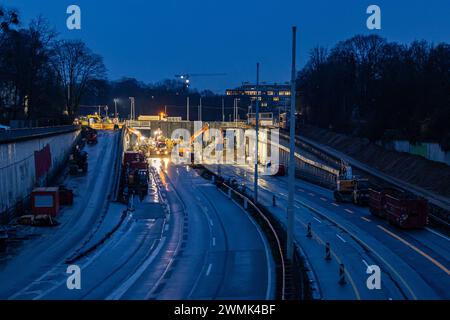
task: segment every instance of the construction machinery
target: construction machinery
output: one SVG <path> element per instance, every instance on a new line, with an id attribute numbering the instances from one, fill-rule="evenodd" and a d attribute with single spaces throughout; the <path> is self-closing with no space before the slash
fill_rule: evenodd
<path id="1" fill-rule="evenodd" d="M 94 129 L 89 129 L 86 135 L 86 143 L 89 144 L 96 144 L 98 143 L 97 136 L 97 131 Z"/>
<path id="2" fill-rule="evenodd" d="M 69 158 L 69 173 L 72 175 L 77 176 L 86 174 L 88 169 L 88 164 L 87 160 L 88 156 L 86 152 L 85 151 L 81 151 L 78 145 L 76 145 L 73 152 L 72 153 Z"/>
<path id="3" fill-rule="evenodd" d="M 406 229 L 423 228 L 428 224 L 428 201 L 425 199 L 414 195 L 410 193 L 391 188 L 378 190 L 370 188 L 369 193 L 369 205 L 371 214 L 375 216 L 387 219 L 389 223 L 398 227 Z"/>
<path id="4" fill-rule="evenodd" d="M 346 202 L 353 203 L 357 205 L 367 205 L 369 198 L 369 183 L 368 179 L 360 178 L 352 175 L 352 168 L 346 163 L 342 161 L 341 164 L 340 172 L 337 179 L 337 187 L 334 191 L 334 197 L 337 202 Z"/>
<path id="5" fill-rule="evenodd" d="M 196 131 L 190 138 L 189 142 L 183 144 L 185 144 L 184 146 L 180 146 L 178 150 L 180 158 L 181 157 L 183 157 L 185 153 L 190 153 L 192 162 L 193 162 L 193 157 L 194 155 L 192 151 L 193 151 L 193 144 L 195 140 L 196 139 L 202 134 L 208 130 L 209 130 L 209 123 L 205 123 L 202 128 Z"/>

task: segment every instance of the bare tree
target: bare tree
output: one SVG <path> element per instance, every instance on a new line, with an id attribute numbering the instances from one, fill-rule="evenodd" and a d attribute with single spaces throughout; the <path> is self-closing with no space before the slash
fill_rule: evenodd
<path id="1" fill-rule="evenodd" d="M 78 108 L 81 99 L 86 92 L 87 86 L 90 81 L 97 79 L 104 79 L 106 75 L 106 69 L 102 57 L 93 53 L 81 40 L 64 40 L 57 43 L 55 47 L 55 53 L 54 62 L 56 70 L 65 90 L 66 103 L 68 116 L 71 116 L 75 114 Z"/>

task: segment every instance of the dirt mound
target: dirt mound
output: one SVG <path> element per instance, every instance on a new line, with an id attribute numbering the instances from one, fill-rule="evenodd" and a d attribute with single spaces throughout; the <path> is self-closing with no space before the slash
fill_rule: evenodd
<path id="1" fill-rule="evenodd" d="M 387 174 L 407 182 L 444 196 L 450 197 L 450 166 L 445 164 L 429 160 L 419 156 L 385 149 L 362 138 L 352 137 L 322 129 L 310 126 L 306 126 L 301 129 L 300 134 L 315 141 L 329 146 L 346 154 Z"/>

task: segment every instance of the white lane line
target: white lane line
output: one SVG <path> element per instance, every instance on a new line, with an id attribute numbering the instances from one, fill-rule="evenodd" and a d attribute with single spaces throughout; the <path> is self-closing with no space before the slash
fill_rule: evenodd
<path id="1" fill-rule="evenodd" d="M 166 233 L 169 229 L 169 224 L 166 224 L 165 227 L 165 228 Z"/>
<path id="2" fill-rule="evenodd" d="M 345 243 L 346 243 L 346 240 L 341 237 L 340 235 L 336 234 L 336 235 L 339 239 Z"/>
<path id="3" fill-rule="evenodd" d="M 366 266 L 368 269 L 369 265 L 363 258 L 362 261 Z"/>
<path id="4" fill-rule="evenodd" d="M 209 222 L 211 226 L 214 226 L 213 220 L 211 219 L 209 219 Z"/>
<path id="5" fill-rule="evenodd" d="M 312 193 L 308 193 L 308 195 L 311 195 L 309 196 L 314 197 L 316 195 Z"/>
<path id="6" fill-rule="evenodd" d="M 347 212 L 353 214 L 354 212 L 352 210 L 345 208 L 347 209 L 343 209 Z"/>
<path id="7" fill-rule="evenodd" d="M 313 216 L 313 220 L 314 219 L 320 223 L 322 223 L 322 221 L 317 218 Z"/>
<path id="8" fill-rule="evenodd" d="M 129 289 L 133 285 L 134 285 L 144 272 L 154 260 L 159 253 L 165 242 L 166 237 L 162 237 L 159 242 L 158 246 L 156 248 L 152 253 L 149 258 L 145 260 L 143 264 L 138 268 L 134 274 L 121 284 L 121 286 L 114 291 L 108 296 L 107 295 L 106 300 L 119 300 Z"/>
<path id="9" fill-rule="evenodd" d="M 211 272 L 212 264 L 209 264 L 209 265 L 206 272 L 206 276 L 209 276 L 210 272 Z"/>
<path id="10" fill-rule="evenodd" d="M 332 205 L 337 206 L 335 207 L 339 207 L 339 204 L 333 202 Z"/>
<path id="11" fill-rule="evenodd" d="M 327 201 L 327 199 L 323 197 L 320 197 L 320 201 L 321 200 L 325 202 Z"/>
<path id="12" fill-rule="evenodd" d="M 449 238 L 442 234 L 438 232 L 434 231 L 434 230 L 427 227 L 425 229 L 430 232 L 448 241 L 450 241 L 450 238 Z"/>
<path id="13" fill-rule="evenodd" d="M 215 246 L 216 244 L 216 239 L 214 236 L 212 239 L 212 246 Z"/>
<path id="14" fill-rule="evenodd" d="M 300 206 L 296 204 L 295 207 L 295 208 L 300 209 Z"/>
<path id="15" fill-rule="evenodd" d="M 299 187 L 298 191 L 303 192 L 305 192 L 305 190 L 300 188 Z"/>

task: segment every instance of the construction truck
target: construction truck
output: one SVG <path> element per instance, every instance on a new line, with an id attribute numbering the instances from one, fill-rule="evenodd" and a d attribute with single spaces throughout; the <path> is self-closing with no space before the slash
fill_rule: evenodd
<path id="1" fill-rule="evenodd" d="M 73 152 L 72 153 L 69 158 L 69 173 L 72 175 L 77 176 L 86 174 L 88 169 L 88 164 L 87 160 L 88 156 L 86 152 L 80 150 L 78 145 L 76 145 Z"/>
<path id="2" fill-rule="evenodd" d="M 87 133 L 86 136 L 86 143 L 89 144 L 96 144 L 98 143 L 97 136 L 97 131 L 94 129 L 90 128 Z"/>
<path id="3" fill-rule="evenodd" d="M 351 166 L 344 162 L 342 162 L 341 165 L 340 172 L 337 179 L 337 187 L 334 191 L 334 197 L 337 202 L 344 202 L 353 203 L 357 205 L 367 205 L 369 200 L 369 183 L 368 179 L 358 178 L 360 177 L 353 176 Z"/>

